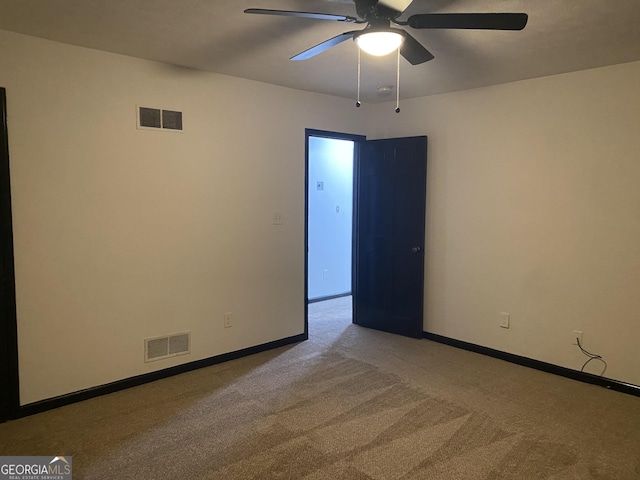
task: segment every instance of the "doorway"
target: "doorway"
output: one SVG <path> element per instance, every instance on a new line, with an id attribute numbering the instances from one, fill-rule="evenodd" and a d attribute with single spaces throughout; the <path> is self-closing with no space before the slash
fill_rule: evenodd
<path id="1" fill-rule="evenodd" d="M 345 289 L 350 287 L 351 322 L 361 326 L 416 338 L 423 337 L 424 269 L 427 154 L 427 136 L 383 139 L 367 141 L 365 137 L 306 129 L 305 160 L 305 335 L 309 334 L 309 307 L 314 301 L 342 298 L 349 293 Z M 323 229 L 314 225 L 314 198 L 323 198 L 319 204 L 332 219 L 341 212 L 344 198 L 338 202 L 326 192 L 328 186 L 324 178 L 333 178 L 324 170 L 313 165 L 317 151 L 324 152 L 317 158 L 332 157 L 334 145 L 337 150 L 343 149 L 344 162 L 350 165 L 347 184 L 351 185 L 351 229 L 343 228 L 340 235 L 341 249 L 352 254 L 342 256 L 342 267 L 331 269 L 323 258 L 312 264 L 315 252 L 330 243 Z M 316 289 L 316 284 L 329 285 L 332 273 L 343 272 L 339 288 L 335 291 Z M 338 248 L 333 246 L 327 250 L 334 253 Z M 325 145 L 324 149 L 314 149 L 318 145 Z M 315 306 L 311 313 L 318 313 Z"/>
<path id="2" fill-rule="evenodd" d="M 316 327 L 322 319 L 336 319 L 347 324 L 352 322 L 351 307 L 353 251 L 354 201 L 354 175 L 359 142 L 365 137 L 339 133 L 306 129 L 306 266 L 305 275 L 306 279 L 307 323 L 310 318 Z"/>
<path id="3" fill-rule="evenodd" d="M 353 140 L 309 136 L 308 141 L 309 182 L 308 199 L 308 298 L 310 303 L 351 295 L 352 234 L 353 226 L 353 172 L 355 145 Z"/>

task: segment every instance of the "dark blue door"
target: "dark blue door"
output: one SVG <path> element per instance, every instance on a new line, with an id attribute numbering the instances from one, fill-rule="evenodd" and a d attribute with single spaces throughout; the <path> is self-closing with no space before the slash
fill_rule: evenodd
<path id="1" fill-rule="evenodd" d="M 423 325 L 424 269 L 427 143 L 427 136 L 377 140 L 361 142 L 356 171 L 357 209 L 356 213 L 354 273 L 354 323 L 366 327 L 417 338 L 422 337 Z"/>
<path id="2" fill-rule="evenodd" d="M 18 381 L 18 367 L 16 319 L 15 282 L 14 272 L 11 205 L 9 173 L 9 161 L 6 110 L 6 92 L 4 88 L 0 88 L 0 423 L 16 415 L 19 404 Z"/>

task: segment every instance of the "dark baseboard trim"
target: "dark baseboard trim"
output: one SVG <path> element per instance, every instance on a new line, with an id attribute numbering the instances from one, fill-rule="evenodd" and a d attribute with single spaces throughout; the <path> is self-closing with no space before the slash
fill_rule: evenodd
<path id="1" fill-rule="evenodd" d="M 604 387 L 613 390 L 640 397 L 640 386 L 623 382 L 567 368 L 498 350 L 459 340 L 427 332 L 423 332 L 423 337 L 429 340 L 507 361 L 513 363 L 535 369 L 587 383 Z"/>
<path id="2" fill-rule="evenodd" d="M 352 293 L 351 292 L 347 292 L 345 293 L 339 294 L 321 297 L 310 299 L 308 301 L 309 304 L 314 303 L 325 301 L 329 300 L 348 296 L 352 295 Z"/>
<path id="3" fill-rule="evenodd" d="M 124 379 L 103 385 L 28 404 L 21 406 L 17 414 L 13 419 L 24 417 L 78 402 L 126 389 L 187 372 L 221 363 L 303 341 L 308 339 L 308 333 L 298 335 L 227 353 L 148 373 Z"/>

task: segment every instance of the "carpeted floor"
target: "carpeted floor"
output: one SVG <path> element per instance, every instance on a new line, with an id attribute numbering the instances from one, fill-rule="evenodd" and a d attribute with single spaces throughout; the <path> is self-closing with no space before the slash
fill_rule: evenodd
<path id="1" fill-rule="evenodd" d="M 0 425 L 0 455 L 73 455 L 74 479 L 516 479 L 640 479 L 640 398 L 581 383 L 424 340 L 411 339 L 357 327 L 350 323 L 350 297 L 309 305 L 310 341 L 203 369 Z"/>

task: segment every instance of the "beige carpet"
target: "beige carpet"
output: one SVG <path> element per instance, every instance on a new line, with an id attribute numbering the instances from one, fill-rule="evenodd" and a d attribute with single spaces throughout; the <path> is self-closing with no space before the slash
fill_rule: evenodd
<path id="1" fill-rule="evenodd" d="M 640 398 L 581 383 L 424 340 L 416 340 L 351 326 L 349 297 L 310 305 L 310 341 L 200 370 L 0 425 L 0 455 L 73 455 L 74 479 L 557 479 L 640 479 Z"/>

